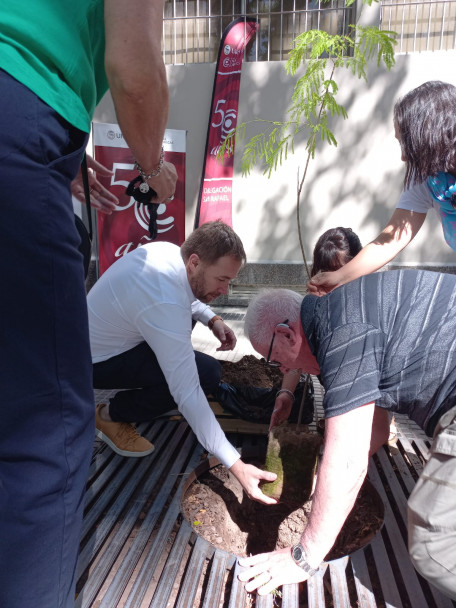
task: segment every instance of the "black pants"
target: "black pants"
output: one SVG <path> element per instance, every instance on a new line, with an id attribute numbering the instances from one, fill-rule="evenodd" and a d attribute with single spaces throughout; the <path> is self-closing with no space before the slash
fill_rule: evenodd
<path id="1" fill-rule="evenodd" d="M 134 348 L 102 362 L 93 365 L 93 384 L 95 389 L 132 389 L 120 391 L 110 400 L 109 413 L 113 421 L 120 422 L 139 422 L 148 421 L 172 409 L 176 409 L 177 405 L 171 395 L 168 385 L 153 351 L 147 343 L 143 342 Z M 220 362 L 216 359 L 199 351 L 194 351 L 201 387 L 206 394 L 213 393 L 217 388 L 220 382 L 222 370 Z"/>

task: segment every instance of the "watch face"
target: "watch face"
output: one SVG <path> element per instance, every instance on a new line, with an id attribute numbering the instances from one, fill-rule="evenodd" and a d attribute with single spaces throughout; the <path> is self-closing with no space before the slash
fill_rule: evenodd
<path id="1" fill-rule="evenodd" d="M 297 562 L 298 562 L 302 559 L 303 555 L 302 547 L 298 544 L 293 547 L 293 549 L 292 553 L 293 559 Z"/>

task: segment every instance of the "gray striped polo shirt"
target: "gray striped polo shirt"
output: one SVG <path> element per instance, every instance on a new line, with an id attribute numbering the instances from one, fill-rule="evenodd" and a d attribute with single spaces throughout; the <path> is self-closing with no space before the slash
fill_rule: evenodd
<path id="1" fill-rule="evenodd" d="M 456 276 L 428 271 L 402 270 L 380 272 L 363 277 L 345 285 L 322 297 L 308 295 L 303 299 L 301 314 L 303 329 L 320 367 L 322 383 L 325 389 L 324 408 L 326 417 L 337 416 L 374 400 L 377 406 L 396 412 L 406 414 L 431 436 L 439 417 L 456 403 Z"/>

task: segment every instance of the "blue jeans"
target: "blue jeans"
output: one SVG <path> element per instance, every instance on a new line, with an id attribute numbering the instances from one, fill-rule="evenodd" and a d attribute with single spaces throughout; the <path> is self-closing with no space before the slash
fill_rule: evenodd
<path id="1" fill-rule="evenodd" d="M 5 608 L 69 608 L 74 606 L 74 580 L 82 519 L 83 496 L 94 440 L 94 411 L 89 340 L 82 257 L 78 250 L 79 240 L 74 221 L 70 185 L 78 170 L 88 136 L 71 126 L 24 86 L 0 69 L 0 275 L 2 283 L 0 302 L 0 409 L 0 607 Z"/>

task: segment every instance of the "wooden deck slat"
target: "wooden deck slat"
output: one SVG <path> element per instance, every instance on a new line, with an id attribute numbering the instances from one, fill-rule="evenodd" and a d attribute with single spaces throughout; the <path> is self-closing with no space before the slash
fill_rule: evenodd
<path id="1" fill-rule="evenodd" d="M 309 579 L 307 581 L 308 602 L 309 608 L 320 608 L 325 607 L 324 584 L 323 579 L 325 572 L 327 568 L 327 564 L 324 564 L 316 574 Z"/>
<path id="2" fill-rule="evenodd" d="M 401 478 L 402 482 L 405 486 L 407 491 L 407 499 L 410 494 L 415 484 L 415 481 L 411 473 L 409 468 L 403 458 L 398 449 L 391 452 L 392 458 Z M 399 442 L 402 444 L 402 440 L 400 438 Z"/>
<path id="3" fill-rule="evenodd" d="M 96 450 L 94 448 L 94 451 L 89 469 L 87 485 L 89 488 L 92 484 L 92 481 L 95 475 L 102 469 L 112 456 L 113 452 L 107 448 L 106 444 L 102 443 Z M 88 496 L 86 491 L 85 501 L 88 502 Z"/>
<path id="4" fill-rule="evenodd" d="M 358 599 L 359 608 L 376 608 L 377 604 L 374 595 L 367 565 L 364 553 L 364 550 L 360 549 L 350 556 L 350 561 L 353 572 Z"/>
<path id="5" fill-rule="evenodd" d="M 164 428 L 155 440 L 155 451 L 146 459 L 142 459 L 138 465 L 138 459 L 134 458 L 128 458 L 115 454 L 112 459 L 103 472 L 103 475 L 99 477 L 91 484 L 87 487 L 85 504 L 88 505 L 96 496 L 96 501 L 84 516 L 83 527 L 81 536 L 83 540 L 88 532 L 95 524 L 106 507 L 122 486 L 129 477 L 128 489 L 125 489 L 124 496 L 128 496 L 129 490 L 134 491 L 136 486 L 136 479 L 148 468 L 167 440 L 173 429 L 169 425 Z M 137 466 L 140 470 L 135 473 L 134 477 L 130 476 Z"/>
<path id="6" fill-rule="evenodd" d="M 182 559 L 192 534 L 192 529 L 185 520 L 180 527 L 176 538 L 151 602 L 149 608 L 161 608 L 168 605 L 168 601 L 172 591 L 178 573 L 181 567 Z M 136 588 L 129 596 L 124 608 L 139 606 L 143 597 L 140 596 L 139 591 L 144 596 L 154 570 L 149 570 L 150 576 L 145 580 L 142 576 L 140 583 L 135 586 Z M 159 553 L 156 551 L 156 558 L 159 559 Z M 145 565 L 141 571 L 146 572 Z"/>
<path id="7" fill-rule="evenodd" d="M 263 595 L 261 596 L 257 594 L 256 599 L 255 608 L 273 608 L 274 606 L 274 596 L 271 594 Z"/>
<path id="8" fill-rule="evenodd" d="M 347 583 L 346 570 L 349 558 L 347 557 L 343 557 L 329 563 L 330 577 L 331 580 L 332 596 L 335 608 L 350 608 L 350 601 Z"/>
<path id="9" fill-rule="evenodd" d="M 396 558 L 401 567 L 401 574 L 406 583 L 409 599 L 413 608 L 429 608 L 428 602 L 425 598 L 416 574 L 409 557 L 407 548 L 405 544 L 391 508 L 386 494 L 377 471 L 371 459 L 369 466 L 369 477 L 379 493 L 385 505 L 385 515 L 384 524 Z"/>
<path id="10" fill-rule="evenodd" d="M 283 585 L 282 589 L 283 605 L 287 608 L 299 608 L 299 588 L 298 584 L 291 584 L 287 585 Z"/>
<path id="11" fill-rule="evenodd" d="M 103 559 L 98 562 L 84 588 L 76 600 L 75 608 L 90 608 L 100 587 L 100 582 L 104 581 L 129 536 L 132 529 L 151 492 L 164 469 L 166 464 L 166 457 L 153 461 L 154 465 L 151 474 L 144 482 L 135 498 L 134 502 L 129 506 L 128 510 L 123 516 L 103 555 Z M 96 539 L 95 546 L 100 546 L 106 539 L 109 532 L 112 528 L 113 524 L 117 523 L 120 513 L 125 509 L 125 495 L 121 493 L 118 500 L 119 504 L 113 506 L 109 513 L 110 517 L 104 518 L 99 526 L 103 531 Z M 182 423 L 177 429 L 169 445 L 169 455 L 170 457 L 181 441 L 187 425 Z M 92 549 L 90 543 L 88 549 Z"/>
<path id="12" fill-rule="evenodd" d="M 245 589 L 245 584 L 238 579 L 238 575 L 247 569 L 240 566 L 238 561 L 236 560 L 234 567 L 233 579 L 230 591 L 228 608 L 237 608 L 245 606 L 246 599 L 248 595 Z"/>
<path id="13" fill-rule="evenodd" d="M 431 589 L 433 597 L 435 601 L 435 606 L 438 608 L 454 608 L 455 604 L 451 599 L 444 595 L 436 588 L 429 585 Z"/>
<path id="14" fill-rule="evenodd" d="M 158 494 L 153 504 L 142 521 L 136 536 L 116 573 L 108 591 L 100 604 L 100 608 L 110 608 L 118 602 L 141 556 L 158 519 L 164 508 L 165 504 L 172 489 L 176 484 L 176 475 L 180 474 L 190 451 L 194 445 L 194 440 L 192 436 L 189 436 L 183 445 L 169 473 L 167 481 L 162 485 Z M 176 520 L 179 513 L 180 501 L 176 498 L 167 509 L 168 519 Z"/>
<path id="15" fill-rule="evenodd" d="M 405 496 L 401 487 L 396 477 L 393 478 L 391 474 L 392 473 L 391 465 L 384 451 L 380 450 L 377 454 L 383 466 L 382 467 L 387 474 L 388 480 L 391 484 L 395 500 L 399 507 L 400 513 L 405 526 L 407 526 L 407 503 L 408 497 Z M 449 608 L 452 606 L 452 602 L 443 596 L 439 590 L 430 585 L 429 586 L 430 590 L 434 598 L 438 608 L 444 608 L 444 605 Z M 420 450 L 428 449 L 427 448 L 424 442 L 420 440 L 415 440 L 421 444 Z M 412 490 L 414 484 L 409 483 L 409 486 Z M 409 481 L 411 481 L 411 477 L 410 475 Z"/>
<path id="16" fill-rule="evenodd" d="M 190 606 L 194 606 L 194 600 L 196 596 L 201 576 L 206 560 L 208 545 L 202 538 L 198 536 L 183 580 L 180 588 L 178 600 L 175 608 L 189 608 Z"/>
<path id="17" fill-rule="evenodd" d="M 209 579 L 204 601 L 202 608 L 212 608 L 216 606 L 220 606 L 223 592 L 223 588 L 225 580 L 225 576 L 229 563 L 229 558 L 225 551 L 223 552 L 216 550 L 213 555 L 212 560 Z"/>
<path id="18" fill-rule="evenodd" d="M 103 490 L 91 509 L 84 518 L 82 540 L 85 541 L 88 532 L 101 517 L 100 522 L 90 539 L 80 552 L 77 568 L 77 579 L 81 576 L 88 566 L 91 560 L 96 554 L 116 524 L 124 508 L 137 488 L 138 482 L 154 462 L 159 451 L 158 449 L 148 457 L 142 459 L 138 464 L 136 459 L 126 459 L 125 470 L 121 468 L 118 477 L 114 480 L 104 480 L 110 482 L 107 488 Z M 154 468 L 154 474 L 149 480 L 155 480 L 163 469 L 166 460 L 162 460 L 162 466 Z M 136 474 L 130 476 L 128 481 L 121 491 L 118 491 L 127 476 L 134 469 Z M 117 500 L 110 506 L 108 513 L 104 514 L 104 509 L 115 495 Z M 168 436 L 168 432 L 163 432 L 163 436 L 157 444 L 163 444 Z M 180 439 L 185 427 L 183 425 L 175 442 Z M 114 461 L 120 459 L 125 460 L 122 456 L 115 456 Z M 169 426 L 169 433 L 173 426 Z"/>
<path id="19" fill-rule="evenodd" d="M 407 498 L 404 494 L 403 490 L 397 479 L 396 475 L 383 449 L 380 449 L 373 458 L 377 458 L 380 462 L 382 470 L 386 478 L 388 484 L 392 492 L 396 504 L 404 525 L 407 526 Z"/>
<path id="20" fill-rule="evenodd" d="M 386 608 L 403 608 L 402 602 L 388 555 L 381 534 L 378 534 L 371 543 L 374 559 L 379 578 L 382 591 L 386 606 Z"/>
<path id="21" fill-rule="evenodd" d="M 416 439 L 414 442 L 416 445 L 419 452 L 424 460 L 426 462 L 429 458 L 429 448 L 425 442 L 426 441 L 424 441 L 420 439 Z"/>
<path id="22" fill-rule="evenodd" d="M 412 467 L 417 477 L 420 475 L 423 469 L 423 464 L 414 449 L 408 437 L 402 435 L 399 441 L 403 448 L 406 455 L 409 460 Z"/>
<path id="23" fill-rule="evenodd" d="M 153 542 L 148 549 L 140 570 L 125 603 L 124 608 L 133 608 L 139 606 L 154 575 L 155 570 L 171 534 L 174 525 L 176 521 L 175 513 L 177 508 L 180 504 L 182 492 L 181 489 L 185 482 L 188 475 L 184 475 L 179 487 L 155 537 Z M 198 464 L 203 450 L 198 444 L 186 469 L 186 473 L 194 470 Z M 188 523 L 184 519 L 179 528 L 179 535 L 181 530 L 188 531 L 187 537 L 189 538 L 192 532 Z M 171 557 L 167 559 L 166 568 L 173 567 Z M 176 550 L 174 543 L 171 552 L 180 551 L 179 547 Z"/>
<path id="24" fill-rule="evenodd" d="M 86 569 L 108 536 L 111 531 L 115 526 L 122 511 L 126 506 L 132 494 L 136 491 L 137 485 L 137 477 L 131 476 L 128 482 L 123 489 L 117 496 L 115 502 L 104 516 L 94 532 L 91 534 L 90 539 L 80 551 L 77 569 L 77 577 L 79 578 Z M 126 475 L 132 471 L 137 463 L 127 463 L 125 471 L 121 472 L 112 485 L 112 488 L 108 488 L 106 493 L 101 494 L 95 506 L 89 511 L 84 519 L 82 540 L 85 540 L 90 530 L 102 516 L 112 497 L 116 495 L 126 478 L 122 473 Z M 143 460 L 135 471 L 138 477 L 145 473 L 151 464 Z"/>

